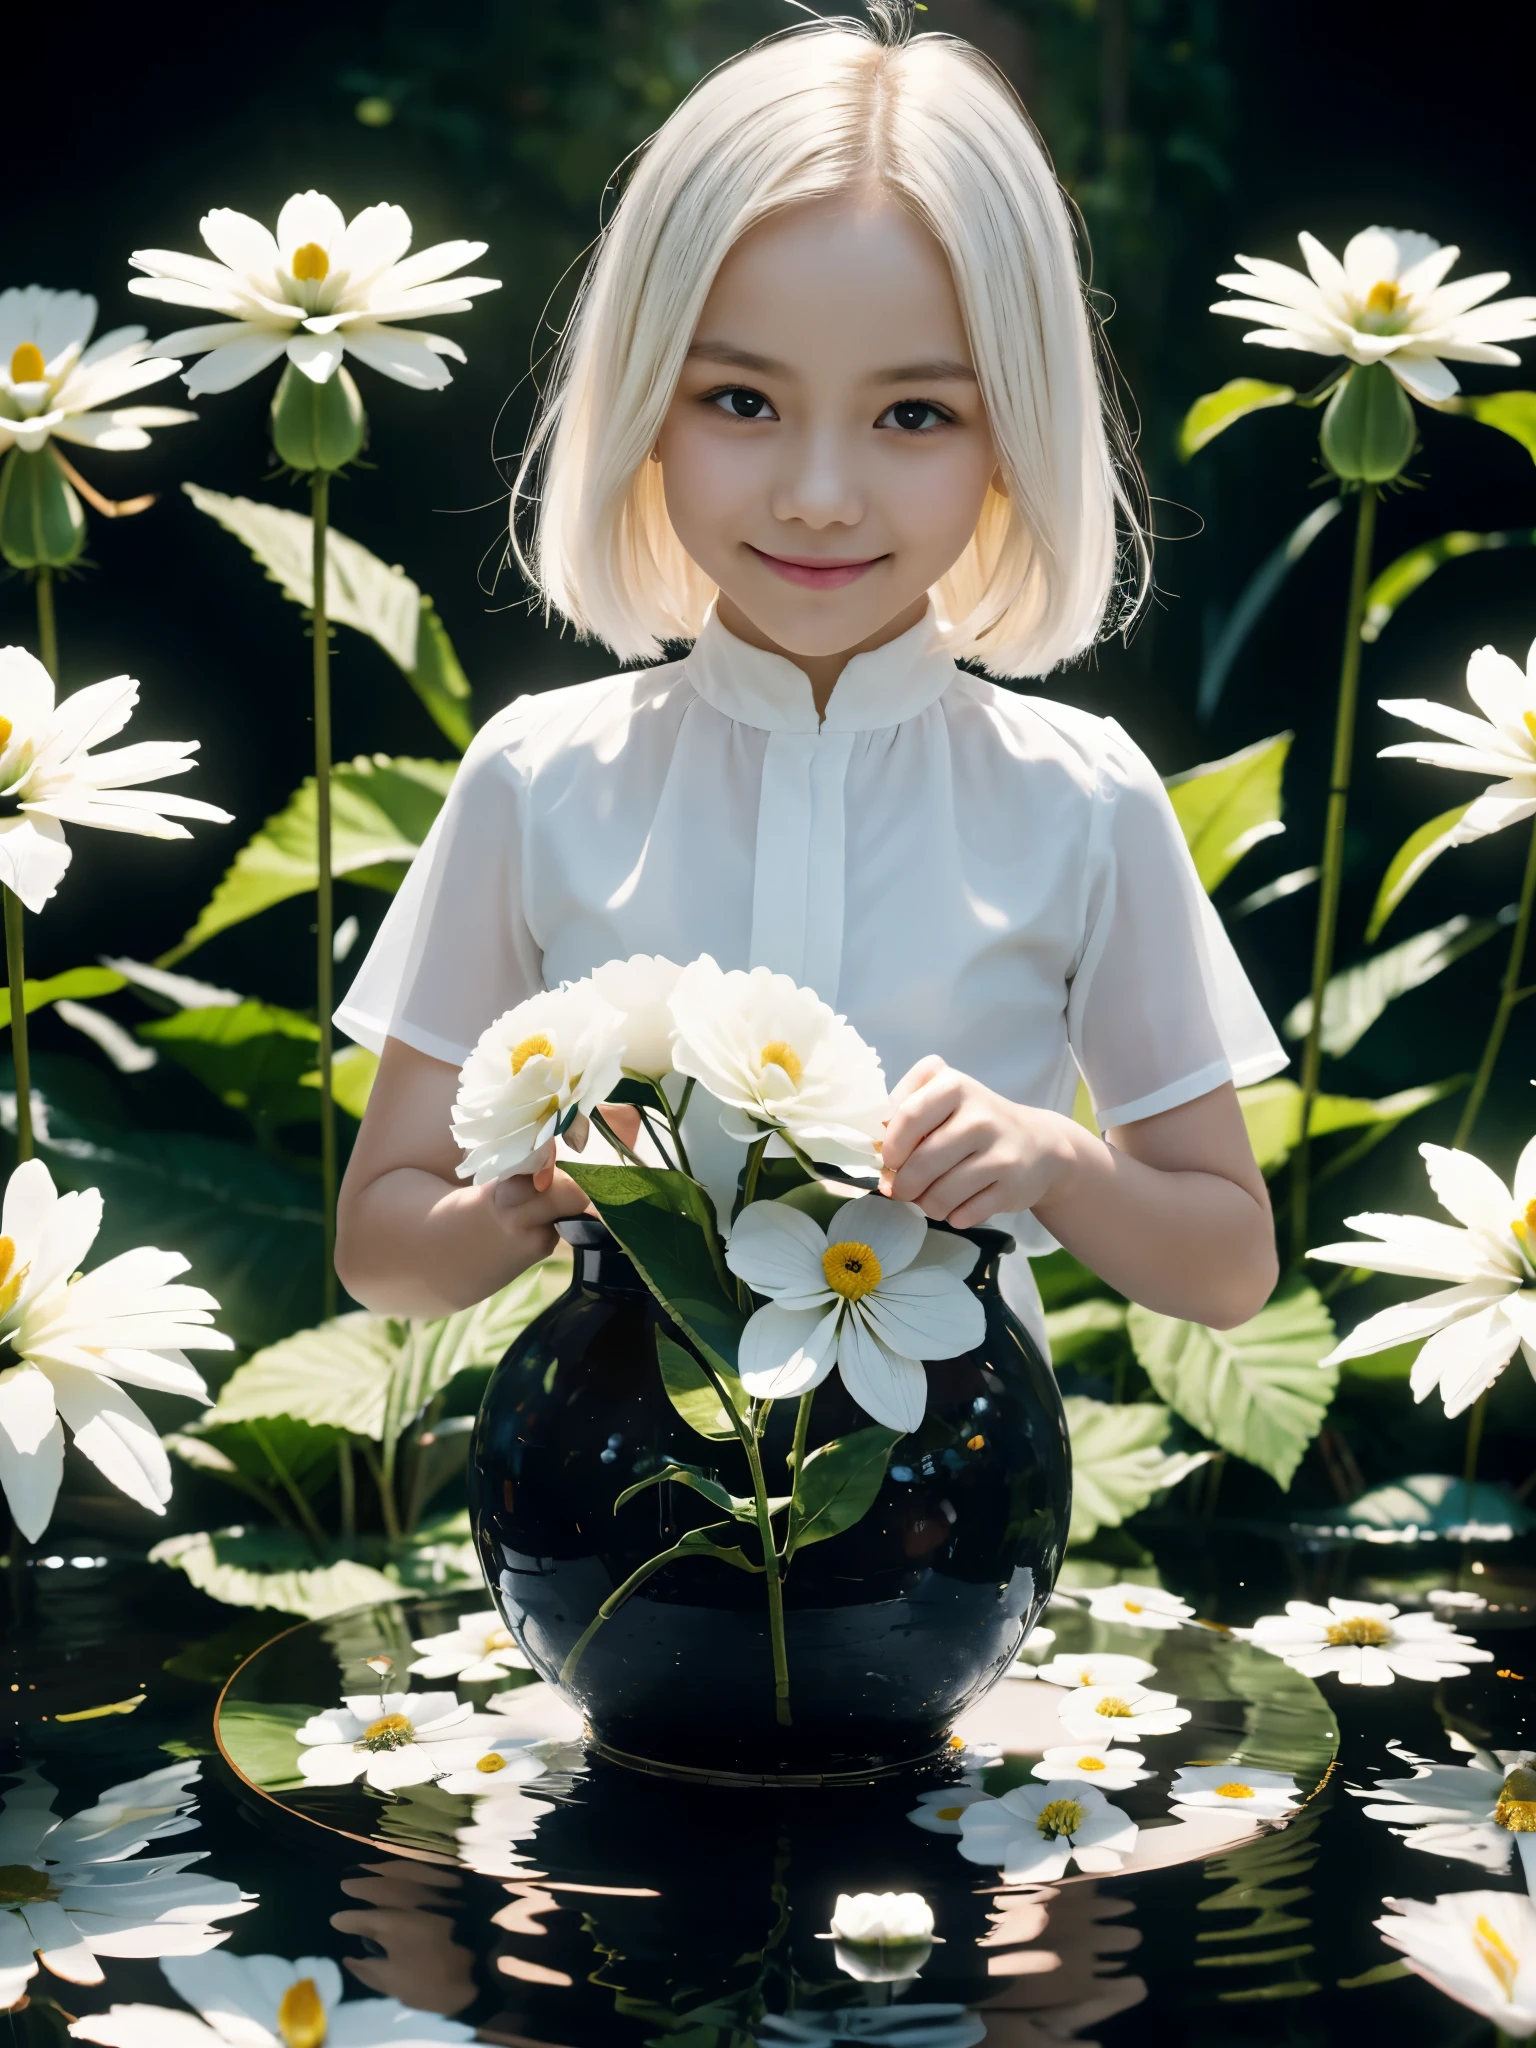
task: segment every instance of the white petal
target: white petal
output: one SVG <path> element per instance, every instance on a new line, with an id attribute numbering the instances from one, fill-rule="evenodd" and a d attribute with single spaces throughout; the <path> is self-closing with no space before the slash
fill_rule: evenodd
<path id="1" fill-rule="evenodd" d="M 50 1431 L 30 1453 L 18 1453 L 6 1432 L 0 1428 L 0 1486 L 17 1526 L 28 1541 L 37 1541 L 47 1529 L 62 1478 L 64 1442 L 63 1429 L 56 1418 Z"/>
<path id="2" fill-rule="evenodd" d="M 839 1310 L 787 1309 L 771 1303 L 753 1313 L 742 1334 L 738 1351 L 739 1373 L 743 1387 L 755 1399 L 792 1398 L 821 1383 L 832 1369 Z"/>
<path id="3" fill-rule="evenodd" d="M 1503 1293 L 1487 1283 L 1474 1282 L 1436 1291 L 1415 1301 L 1398 1304 L 1366 1318 L 1329 1353 L 1323 1364 L 1338 1363 L 1427 1337 L 1444 1326 L 1488 1307 L 1492 1301 L 1503 1299 Z"/>
<path id="4" fill-rule="evenodd" d="M 1449 1418 L 1462 1412 L 1496 1379 L 1517 1347 L 1518 1333 L 1500 1305 L 1493 1305 L 1472 1317 L 1459 1321 L 1430 1338 L 1422 1349 L 1410 1375 L 1410 1387 L 1415 1399 L 1421 1401 L 1432 1387 L 1438 1387 Z"/>
<path id="5" fill-rule="evenodd" d="M 726 1248 L 726 1265 L 757 1292 L 773 1297 L 783 1293 L 804 1294 L 808 1289 L 826 1290 L 823 1260 L 829 1239 L 820 1226 L 807 1213 L 779 1201 L 757 1201 L 745 1208 L 732 1228 Z"/>
<path id="6" fill-rule="evenodd" d="M 923 1244 L 928 1229 L 926 1217 L 917 1205 L 893 1200 L 877 1194 L 864 1194 L 842 1205 L 829 1220 L 826 1242 L 852 1241 L 866 1243 L 875 1254 L 884 1276 L 888 1277 L 909 1266 Z"/>
<path id="7" fill-rule="evenodd" d="M 51 1384 L 45 1373 L 32 1364 L 25 1362 L 0 1372 L 0 1436 L 6 1439 L 17 1454 L 27 1457 L 35 1452 L 55 1428 L 57 1410 Z"/>
<path id="8" fill-rule="evenodd" d="M 276 238 L 286 266 L 290 267 L 294 250 L 313 241 L 329 254 L 338 250 L 345 233 L 345 220 L 338 206 L 327 196 L 312 189 L 290 196 L 279 214 Z"/>
<path id="9" fill-rule="evenodd" d="M 192 367 L 184 379 L 190 396 L 227 391 L 246 381 L 280 359 L 285 352 L 287 335 L 281 333 L 244 336 L 213 349 Z"/>
<path id="10" fill-rule="evenodd" d="M 289 361 L 314 384 L 325 384 L 341 365 L 344 351 L 340 335 L 318 335 L 311 333 L 297 333 L 288 341 L 286 352 Z"/>
<path id="11" fill-rule="evenodd" d="M 1403 349 L 1396 352 L 1389 358 L 1389 367 L 1401 385 L 1413 396 L 1427 403 L 1437 403 L 1455 395 L 1461 389 L 1457 378 L 1437 355 L 1423 355 Z"/>
<path id="12" fill-rule="evenodd" d="M 200 228 L 205 243 L 216 258 L 235 272 L 251 278 L 267 289 L 275 288 L 280 260 L 277 242 L 266 227 L 249 216 L 232 209 L 213 209 L 202 218 Z"/>
<path id="13" fill-rule="evenodd" d="M 49 816 L 30 814 L 0 819 L 0 880 L 16 894 L 28 910 L 39 913 L 54 895 L 72 857 L 61 825 Z"/>
<path id="14" fill-rule="evenodd" d="M 1470 1153 L 1423 1143 L 1420 1148 L 1432 1190 L 1442 1205 L 1464 1225 L 1500 1237 L 1507 1234 L 1514 1212 L 1513 1195 L 1493 1170 Z"/>
<path id="15" fill-rule="evenodd" d="M 974 1349 L 985 1338 L 986 1314 L 980 1299 L 960 1280 L 945 1270 L 909 1268 L 881 1281 L 880 1285 L 856 1306 L 885 1344 L 904 1356 L 925 1360 L 952 1359 Z"/>
<path id="16" fill-rule="evenodd" d="M 874 1421 L 907 1434 L 921 1426 L 927 1403 L 927 1376 L 921 1364 L 892 1352 L 856 1315 L 845 1315 L 837 1339 L 838 1370 L 848 1392 Z"/>
<path id="17" fill-rule="evenodd" d="M 161 1513 L 172 1492 L 169 1460 L 157 1432 L 131 1398 L 111 1381 L 77 1367 L 53 1366 L 50 1372 L 60 1413 L 79 1449 L 115 1486 L 153 1513 Z"/>
<path id="18" fill-rule="evenodd" d="M 405 329 L 382 326 L 367 328 L 349 326 L 343 331 L 347 352 L 376 371 L 410 387 L 423 390 L 441 389 L 451 381 L 451 374 L 441 359 L 447 355 L 464 361 L 462 350 L 442 337 L 418 334 Z"/>

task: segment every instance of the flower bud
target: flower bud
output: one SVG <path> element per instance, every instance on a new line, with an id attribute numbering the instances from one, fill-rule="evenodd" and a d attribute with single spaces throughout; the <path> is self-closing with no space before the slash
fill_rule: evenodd
<path id="1" fill-rule="evenodd" d="M 337 471 L 356 458 L 366 442 L 367 419 L 355 382 L 343 366 L 323 384 L 317 384 L 291 364 L 286 366 L 272 402 L 271 425 L 274 448 L 279 460 L 298 472 Z"/>
<path id="2" fill-rule="evenodd" d="M 1382 484 L 1398 476 L 1413 452 L 1418 436 L 1412 406 L 1400 383 L 1384 363 L 1353 367 L 1336 389 L 1325 411 L 1320 434 L 1321 451 L 1327 464 L 1340 479 Z"/>
<path id="3" fill-rule="evenodd" d="M 0 464 L 0 553 L 16 569 L 61 568 L 71 565 L 81 554 L 86 536 L 86 523 L 80 500 L 60 468 L 50 447 L 46 445 L 33 452 L 15 446 Z"/>

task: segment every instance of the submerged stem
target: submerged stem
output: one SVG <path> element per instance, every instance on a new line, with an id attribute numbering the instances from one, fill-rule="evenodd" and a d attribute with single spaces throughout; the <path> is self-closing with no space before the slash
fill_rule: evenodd
<path id="1" fill-rule="evenodd" d="M 1520 980 L 1536 899 L 1536 823 L 1532 826 L 1516 921 L 1497 1005 L 1484 1050 L 1452 1142 L 1456 1149 L 1464 1148 L 1470 1138 L 1494 1072 L 1511 1015 L 1521 998 Z"/>
<path id="2" fill-rule="evenodd" d="M 318 469 L 311 474 L 312 556 L 313 700 L 317 818 L 316 970 L 323 1228 L 323 1314 L 328 1318 L 337 1313 L 335 1242 L 338 1169 L 333 1084 L 334 922 L 331 804 L 332 745 L 327 587 L 328 471 Z"/>
<path id="3" fill-rule="evenodd" d="M 752 1478 L 759 1536 L 763 1551 L 768 1602 L 770 1635 L 775 1685 L 775 1717 L 780 1726 L 791 1726 L 788 1662 L 784 1628 L 782 1589 L 783 1562 L 775 1547 L 759 1445 L 756 1433 L 749 1429 L 741 1436 Z"/>
<path id="4" fill-rule="evenodd" d="M 20 899 L 8 886 L 0 885 L 3 889 L 5 939 L 11 1011 L 11 1030 L 16 1099 L 16 1146 L 18 1163 L 31 1159 L 34 1154 L 27 1017 L 25 1003 L 24 930 L 24 907 Z"/>

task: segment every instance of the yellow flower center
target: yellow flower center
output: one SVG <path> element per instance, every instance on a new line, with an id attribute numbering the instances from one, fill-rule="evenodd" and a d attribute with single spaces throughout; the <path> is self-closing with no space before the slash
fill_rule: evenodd
<path id="1" fill-rule="evenodd" d="M 1510 1227 L 1521 1249 L 1529 1259 L 1536 1259 L 1536 1198 L 1527 1203 L 1523 1212 L 1513 1220 Z M 1533 714 L 1527 713 L 1526 718 L 1529 723 Z"/>
<path id="2" fill-rule="evenodd" d="M 935 1810 L 935 1817 L 941 1821 L 950 1822 L 957 1821 L 966 1809 L 958 1804 L 939 1808 Z"/>
<path id="3" fill-rule="evenodd" d="M 1047 1839 L 1070 1838 L 1088 1819 L 1088 1810 L 1078 1801 L 1071 1799 L 1060 1799 L 1049 1802 L 1043 1809 L 1037 1820 L 1037 1831 Z"/>
<path id="4" fill-rule="evenodd" d="M 1255 1796 L 1254 1789 L 1246 1784 L 1234 1781 L 1217 1786 L 1214 1790 L 1219 1797 L 1238 1799 L 1247 1799 Z"/>
<path id="5" fill-rule="evenodd" d="M 1326 1641 L 1333 1646 L 1379 1646 L 1392 1640 L 1392 1630 L 1388 1625 L 1378 1620 L 1366 1617 L 1352 1617 L 1333 1624 L 1326 1630 Z"/>
<path id="6" fill-rule="evenodd" d="M 1128 1614 L 1141 1614 L 1144 1610 L 1143 1604 L 1126 1600 L 1123 1604 L 1123 1611 Z"/>
<path id="7" fill-rule="evenodd" d="M 511 1649 L 515 1647 L 514 1637 L 507 1630 L 498 1628 L 493 1630 L 486 1636 L 483 1647 L 485 1653 Z"/>
<path id="8" fill-rule="evenodd" d="M 10 363 L 10 378 L 16 384 L 40 381 L 45 377 L 46 369 L 45 361 L 40 349 L 35 342 L 24 341 L 14 349 Z"/>
<path id="9" fill-rule="evenodd" d="M 322 246 L 314 242 L 308 242 L 295 250 L 292 261 L 291 271 L 295 280 L 301 282 L 321 282 L 327 277 L 330 266 L 328 254 Z"/>
<path id="10" fill-rule="evenodd" d="M 1517 1767 L 1507 1775 L 1493 1816 L 1496 1824 L 1512 1833 L 1536 1833 L 1536 1770 L 1526 1767 Z"/>
<path id="11" fill-rule="evenodd" d="M 1388 280 L 1379 280 L 1372 286 L 1365 303 L 1368 312 L 1380 315 L 1388 315 L 1398 310 L 1402 294 L 1396 282 Z"/>
<path id="12" fill-rule="evenodd" d="M 28 1864 L 0 1865 L 0 1907 L 6 1907 L 56 1901 L 60 1895 L 59 1890 L 51 1884 L 46 1873 Z"/>
<path id="13" fill-rule="evenodd" d="M 1126 1700 L 1117 1696 L 1107 1696 L 1096 1703 L 1094 1710 L 1097 1715 L 1108 1718 L 1134 1718 L 1134 1710 Z"/>
<path id="14" fill-rule="evenodd" d="M 401 1712 L 382 1716 L 366 1727 L 359 1746 L 374 1751 L 393 1750 L 407 1745 L 413 1739 L 414 1731 L 409 1717 Z"/>
<path id="15" fill-rule="evenodd" d="M 877 1257 L 869 1246 L 856 1241 L 840 1241 L 829 1246 L 821 1262 L 827 1284 L 832 1291 L 846 1300 L 856 1302 L 879 1286 L 883 1272 Z"/>
<path id="16" fill-rule="evenodd" d="M 1517 1958 L 1485 1915 L 1480 1915 L 1474 1924 L 1473 1943 L 1480 1957 L 1498 1984 L 1506 2000 L 1512 2001 L 1519 1967 Z"/>
<path id="17" fill-rule="evenodd" d="M 1536 742 L 1536 712 L 1527 709 L 1522 715 L 1525 727 L 1532 740 Z"/>
<path id="18" fill-rule="evenodd" d="M 497 1753 L 488 1753 L 477 1761 L 475 1768 L 478 1773 L 492 1776 L 506 1768 L 506 1759 Z"/>
<path id="19" fill-rule="evenodd" d="M 799 1087 L 803 1076 L 803 1064 L 791 1045 L 783 1041 L 772 1041 L 763 1046 L 759 1055 L 759 1067 L 777 1066 L 787 1075 L 792 1085 Z"/>
<path id="20" fill-rule="evenodd" d="M 519 1042 L 512 1050 L 510 1056 L 511 1071 L 514 1077 L 518 1076 L 529 1060 L 535 1057 L 555 1058 L 555 1049 L 550 1039 L 544 1033 L 535 1033 Z"/>
<path id="21" fill-rule="evenodd" d="M 328 2032 L 325 2010 L 314 1981 L 307 1977 L 296 1981 L 287 1988 L 278 2004 L 277 2029 L 285 2048 L 323 2048 Z"/>
<path id="22" fill-rule="evenodd" d="M 1085 1772 L 1094 1773 L 1102 1771 L 1107 1768 L 1105 1760 L 1097 1756 L 1087 1755 L 1077 1759 L 1077 1768 Z"/>
<path id="23" fill-rule="evenodd" d="M 14 1242 L 9 1236 L 0 1235 L 0 1317 L 14 1306 L 29 1269 L 25 1264 L 13 1271 L 16 1250 Z"/>

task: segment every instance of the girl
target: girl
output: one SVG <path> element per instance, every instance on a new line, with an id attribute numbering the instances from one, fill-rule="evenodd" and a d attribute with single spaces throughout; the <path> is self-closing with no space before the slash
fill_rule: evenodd
<path id="1" fill-rule="evenodd" d="M 873 23 L 810 21 L 757 47 L 701 84 L 652 140 L 596 249 L 518 482 L 535 515 L 523 563 L 549 608 L 630 662 L 691 642 L 682 659 L 514 701 L 480 733 L 336 1020 L 382 1059 L 341 1197 L 337 1268 L 351 1293 L 377 1311 L 436 1316 L 481 1299 L 548 1252 L 584 1197 L 556 1166 L 475 1189 L 460 1182 L 448 1124 L 461 1064 L 490 1020 L 530 994 L 637 952 L 783 970 L 847 1015 L 897 1080 L 883 1151 L 883 1190 L 961 1228 L 992 1220 L 1019 1240 L 1004 1292 L 1041 1329 L 1027 1257 L 1063 1244 L 1122 1292 L 1156 1310 L 1226 1328 L 1257 1313 L 1275 1281 L 1271 1220 L 1234 1091 L 1282 1067 L 1285 1058 L 1201 888 L 1156 772 L 1116 724 L 985 680 L 1043 675 L 1093 645 L 1120 589 L 1121 623 L 1145 593 L 1149 569 L 1111 399 L 1100 379 L 1067 208 L 1028 118 L 1002 77 L 968 45 L 938 34 L 907 39 L 892 12 L 876 6 Z M 740 1149 L 691 1111 L 687 1141 L 700 1178 L 734 1185 Z M 1071 1119 L 1080 1070 L 1105 1138 Z"/>

